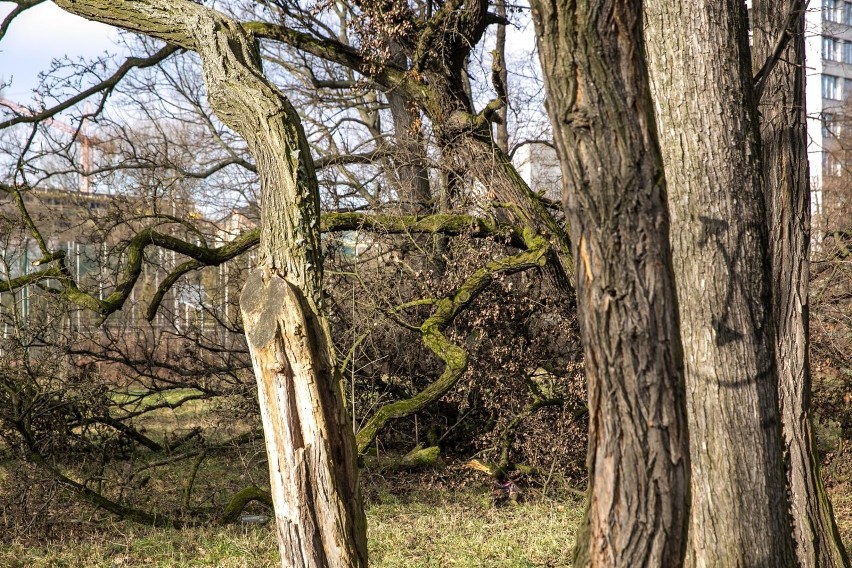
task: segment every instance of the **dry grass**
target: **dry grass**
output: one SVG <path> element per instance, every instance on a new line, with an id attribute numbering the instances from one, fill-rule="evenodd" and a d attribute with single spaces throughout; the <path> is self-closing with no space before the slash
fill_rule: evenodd
<path id="1" fill-rule="evenodd" d="M 384 568 L 431 567 L 564 567 L 570 566 L 570 551 L 573 545 L 575 527 L 582 513 L 582 505 L 574 500 L 529 502 L 512 507 L 497 509 L 475 500 L 470 494 L 444 495 L 440 503 L 384 503 L 372 506 L 369 512 L 370 553 L 373 564 Z"/>
<path id="2" fill-rule="evenodd" d="M 841 483 L 829 489 L 828 491 L 832 504 L 839 532 L 842 539 L 848 550 L 852 550 L 852 518 L 852 487 L 847 483 Z"/>
<path id="3" fill-rule="evenodd" d="M 378 568 L 415 568 L 480 567 L 484 568 L 569 567 L 575 528 L 582 513 L 582 504 L 575 498 L 564 496 L 554 499 L 533 495 L 528 502 L 497 509 L 491 505 L 485 489 L 414 488 L 401 492 L 397 488 L 370 486 L 368 514 L 371 566 Z M 103 522 L 69 524 L 53 534 L 62 534 L 61 539 L 46 543 L 33 543 L 24 535 L 0 549 L 0 568 L 42 568 L 189 567 L 254 568 L 279 566 L 273 527 L 205 527 L 179 531 L 153 529 L 127 523 Z M 844 541 L 852 545 L 852 488 L 846 484 L 837 484 L 830 491 L 839 528 Z"/>
<path id="4" fill-rule="evenodd" d="M 499 509 L 487 504 L 479 491 L 400 497 L 384 493 L 368 510 L 371 565 L 378 568 L 447 567 L 567 567 L 576 524 L 581 514 L 581 504 L 571 498 L 556 501 L 545 499 Z M 22 539 L 0 550 L 0 566 L 36 568 L 177 567 L 215 567 L 226 568 L 279 566 L 274 534 L 269 526 L 257 528 L 208 528 L 177 531 L 151 529 L 124 523 L 110 523 L 96 527 L 87 526 L 57 542 L 35 546 Z"/>
<path id="5" fill-rule="evenodd" d="M 577 524 L 582 514 L 582 502 L 564 493 L 555 498 L 530 491 L 527 502 L 497 509 L 490 502 L 490 489 L 465 487 L 462 473 L 445 470 L 421 476 L 408 476 L 389 482 L 378 476 L 365 479 L 368 513 L 370 560 L 373 568 L 433 568 L 456 567 L 485 568 L 568 567 Z M 155 529 L 111 521 L 71 522 L 52 528 L 52 541 L 21 534 L 9 544 L 0 547 L 0 568 L 55 568 L 178 567 L 255 568 L 280 566 L 272 527 L 204 527 L 179 531 Z M 179 408 L 154 412 L 140 423 L 155 437 L 200 425 L 208 428 L 212 413 L 207 403 L 195 401 Z M 852 544 L 852 476 L 852 460 L 840 460 L 825 472 L 831 484 L 830 493 L 841 536 L 846 544 Z M 205 462 L 197 480 L 196 495 L 218 496 L 233 464 L 211 459 Z M 168 501 L 179 498 L 186 462 L 171 468 L 163 468 L 145 489 Z M 262 483 L 265 468 L 246 467 L 259 478 L 234 480 L 240 488 L 250 481 Z"/>

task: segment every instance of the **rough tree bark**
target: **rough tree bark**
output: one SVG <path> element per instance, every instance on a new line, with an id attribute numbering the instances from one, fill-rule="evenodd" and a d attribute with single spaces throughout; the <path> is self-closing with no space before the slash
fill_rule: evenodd
<path id="1" fill-rule="evenodd" d="M 508 113 L 508 72 L 505 61 L 506 33 L 506 23 L 498 23 L 495 35 L 495 49 L 492 55 L 499 62 L 496 66 L 492 64 L 492 81 L 502 92 L 497 94 L 505 99 L 505 103 L 496 113 L 497 119 L 494 126 L 494 141 L 497 147 L 505 153 L 509 154 Z M 506 19 L 506 7 L 505 0 L 495 0 L 496 15 L 500 18 Z"/>
<path id="2" fill-rule="evenodd" d="M 805 70 L 804 13 L 806 2 L 799 0 L 755 0 L 752 11 L 753 45 L 753 65 L 759 90 L 764 183 L 772 270 L 772 306 L 775 325 L 776 362 L 779 376 L 779 401 L 788 462 L 787 479 L 791 501 L 795 543 L 799 564 L 803 568 L 850 566 L 837 530 L 830 503 L 820 476 L 811 427 L 810 402 L 809 327 L 808 287 L 810 278 L 809 249 L 811 217 L 805 103 Z"/>
<path id="3" fill-rule="evenodd" d="M 646 44 L 660 140 L 668 187 L 672 247 L 685 366 L 692 474 L 692 509 L 687 566 L 795 566 L 783 463 L 769 279 L 768 242 L 761 176 L 759 133 L 751 76 L 745 4 L 738 0 L 702 0 L 686 3 L 676 0 L 645 0 Z"/>
<path id="4" fill-rule="evenodd" d="M 250 275 L 240 300 L 259 389 L 282 567 L 343 567 L 367 566 L 366 524 L 359 493 L 355 443 L 343 403 L 326 321 L 321 312 L 322 257 L 319 233 L 319 194 L 309 148 L 297 114 L 285 97 L 263 77 L 257 42 L 243 27 L 215 11 L 185 0 L 59 0 L 57 5 L 79 15 L 149 35 L 200 53 L 210 106 L 224 122 L 244 137 L 255 160 L 262 188 L 260 267 Z"/>
<path id="5" fill-rule="evenodd" d="M 578 312 L 585 351 L 585 366 L 589 403 L 589 489 L 587 519 L 576 548 L 574 566 L 680 566 L 686 549 L 689 497 L 689 466 L 682 351 L 680 343 L 670 247 L 666 192 L 643 51 L 641 1 L 579 0 L 531 0 L 547 94 L 547 105 L 562 166 L 563 196 L 575 250 Z"/>
<path id="6" fill-rule="evenodd" d="M 386 94 L 394 128 L 394 138 L 398 145 L 394 158 L 396 165 L 394 174 L 399 193 L 400 210 L 404 213 L 422 214 L 436 209 L 431 190 L 424 143 L 420 129 L 420 114 L 419 107 L 400 93 L 390 90 Z M 407 62 L 404 54 L 399 53 L 396 60 L 400 67 L 407 67 Z"/>

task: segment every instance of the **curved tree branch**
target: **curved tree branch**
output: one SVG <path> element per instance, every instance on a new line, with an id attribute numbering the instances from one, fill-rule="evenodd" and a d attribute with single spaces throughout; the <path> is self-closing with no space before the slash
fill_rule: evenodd
<path id="1" fill-rule="evenodd" d="M 400 418 L 422 410 L 440 398 L 455 385 L 467 368 L 468 356 L 466 351 L 452 342 L 443 334 L 443 330 L 500 274 L 510 274 L 546 265 L 551 247 L 544 238 L 527 232 L 524 236 L 528 249 L 515 255 L 493 261 L 476 271 L 451 294 L 437 301 L 431 315 L 422 324 L 419 328 L 424 344 L 446 364 L 444 370 L 437 380 L 411 398 L 387 404 L 378 409 L 356 436 L 358 451 L 363 454 L 373 442 L 379 432 L 390 420 Z"/>
<path id="2" fill-rule="evenodd" d="M 0 25 L 0 41 L 5 36 L 13 20 L 23 12 L 35 6 L 45 2 L 45 0 L 20 0 L 16 3 L 16 7 L 5 17 Z"/>

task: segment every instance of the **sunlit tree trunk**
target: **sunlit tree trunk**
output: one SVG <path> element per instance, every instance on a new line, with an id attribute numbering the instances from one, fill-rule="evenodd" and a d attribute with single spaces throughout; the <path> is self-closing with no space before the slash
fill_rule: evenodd
<path id="1" fill-rule="evenodd" d="M 508 112 L 508 70 L 506 64 L 506 25 L 498 22 L 495 34 L 495 49 L 493 55 L 500 63 L 495 70 L 492 64 L 492 75 L 497 74 L 491 81 L 499 84 L 506 102 L 496 113 L 498 119 L 494 125 L 494 141 L 497 147 L 507 154 L 509 153 Z M 495 8 L 497 16 L 503 18 L 507 17 L 505 0 L 495 0 Z"/>
<path id="2" fill-rule="evenodd" d="M 689 464 L 683 368 L 671 258 L 665 184 L 655 128 L 643 48 L 641 0 L 611 2 L 596 0 L 532 0 L 532 7 L 547 92 L 547 103 L 563 170 L 565 205 L 575 250 L 578 315 L 584 345 L 589 404 L 589 491 L 587 517 L 577 543 L 574 566 L 680 566 L 686 549 L 689 503 Z"/>
<path id="3" fill-rule="evenodd" d="M 787 0 L 755 0 L 752 11 L 753 47 L 753 66 L 762 95 L 759 102 L 763 156 L 763 169 L 772 271 L 772 306 L 775 323 L 776 355 L 779 377 L 779 398 L 786 454 L 788 458 L 787 477 L 790 495 L 797 557 L 802 568 L 848 566 L 848 560 L 837 530 L 830 503 L 821 479 L 813 439 L 810 411 L 810 369 L 808 353 L 808 292 L 810 267 L 808 258 L 811 221 L 805 102 L 804 16 L 805 2 L 792 3 Z M 776 51 L 786 42 L 783 51 Z"/>
<path id="4" fill-rule="evenodd" d="M 365 519 L 359 493 L 354 437 L 344 407 L 327 325 L 321 310 L 322 257 L 319 228 L 319 194 L 310 152 L 299 118 L 287 99 L 263 77 L 257 42 L 241 26 L 215 11 L 185 0 L 61 0 L 56 3 L 72 13 L 153 36 L 198 52 L 201 59 L 208 99 L 217 116 L 245 139 L 257 166 L 262 191 L 260 265 L 248 278 L 240 303 L 258 385 L 282 567 L 341 568 L 367 566 Z"/>
<path id="5" fill-rule="evenodd" d="M 692 508 L 687 566 L 795 566 L 783 462 L 771 302 L 769 253 L 761 174 L 759 129 L 753 93 L 745 5 L 739 0 L 645 0 L 645 13 L 648 62 L 666 178 L 671 219 L 671 237 L 685 366 L 692 475 Z"/>

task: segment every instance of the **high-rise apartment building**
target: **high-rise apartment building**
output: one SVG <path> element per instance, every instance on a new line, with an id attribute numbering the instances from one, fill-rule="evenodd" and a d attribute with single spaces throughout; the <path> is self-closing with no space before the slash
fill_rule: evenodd
<path id="1" fill-rule="evenodd" d="M 807 80 L 806 89 L 806 107 L 808 115 L 809 160 L 812 183 L 812 208 L 815 215 L 822 215 L 824 207 L 824 190 L 844 174 L 847 167 L 844 163 L 843 138 L 852 135 L 851 107 L 852 89 L 852 1 L 842 0 L 821 0 L 820 4 L 810 6 L 805 15 Z"/>

